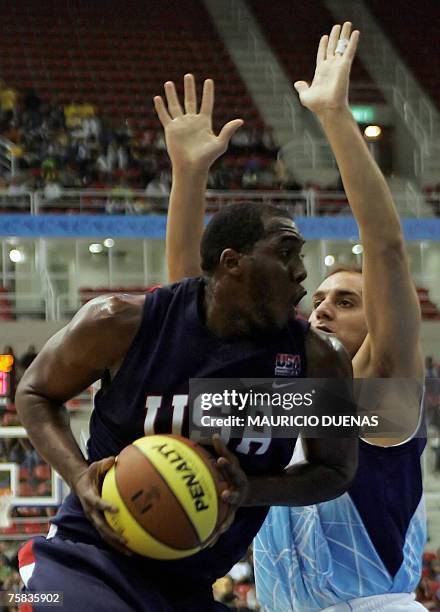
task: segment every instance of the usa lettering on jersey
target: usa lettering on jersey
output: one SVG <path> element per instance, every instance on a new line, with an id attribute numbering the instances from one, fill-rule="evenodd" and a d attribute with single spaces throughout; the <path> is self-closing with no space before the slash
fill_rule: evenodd
<path id="1" fill-rule="evenodd" d="M 283 353 L 279 353 L 276 355 L 275 368 L 274 372 L 276 376 L 284 376 L 288 377 L 293 376 L 298 376 L 301 371 L 301 358 L 299 354 L 295 354 L 295 355 Z"/>

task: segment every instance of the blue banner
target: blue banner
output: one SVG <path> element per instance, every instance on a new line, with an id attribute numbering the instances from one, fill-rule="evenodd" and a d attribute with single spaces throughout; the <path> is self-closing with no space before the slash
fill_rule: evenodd
<path id="1" fill-rule="evenodd" d="M 114 237 L 138 239 L 165 239 L 166 216 L 155 214 L 134 216 L 126 215 L 70 215 L 62 214 L 40 215 L 12 214 L 0 214 L 0 236 L 6 237 L 11 236 L 34 238 L 44 237 L 51 238 L 96 238 Z M 305 238 L 309 240 L 330 239 L 336 240 L 357 239 L 359 234 L 356 223 L 352 217 L 348 216 L 328 217 L 297 217 L 296 221 Z M 422 219 L 403 219 L 402 223 L 406 240 L 411 241 L 427 240 L 440 241 L 440 218 L 424 218 Z"/>

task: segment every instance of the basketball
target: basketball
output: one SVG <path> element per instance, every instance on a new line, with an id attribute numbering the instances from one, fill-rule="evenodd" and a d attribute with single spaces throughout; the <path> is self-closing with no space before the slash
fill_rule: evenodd
<path id="1" fill-rule="evenodd" d="M 123 535 L 129 548 L 138 554 L 162 560 L 180 559 L 194 554 L 203 548 L 207 541 L 227 517 L 229 506 L 221 500 L 220 495 L 227 485 L 216 465 L 215 459 L 204 449 L 190 440 L 176 435 L 152 435 L 136 440 L 119 454 L 115 463 L 105 476 L 102 489 L 102 498 L 120 509 L 117 513 L 105 512 L 106 520 L 113 529 Z"/>

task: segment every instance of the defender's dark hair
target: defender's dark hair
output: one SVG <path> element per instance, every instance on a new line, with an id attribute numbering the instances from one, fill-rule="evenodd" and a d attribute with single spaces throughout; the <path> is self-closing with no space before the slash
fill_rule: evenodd
<path id="1" fill-rule="evenodd" d="M 325 279 L 326 279 L 337 273 L 342 272 L 357 273 L 362 275 L 362 267 L 358 265 L 353 264 L 340 264 L 342 265 L 337 265 L 331 268 L 324 278 Z"/>
<path id="2" fill-rule="evenodd" d="M 213 273 L 219 263 L 221 254 L 225 249 L 230 248 L 242 253 L 249 253 L 257 241 L 264 237 L 265 230 L 263 220 L 272 217 L 279 217 L 292 219 L 290 212 L 285 208 L 269 204 L 250 202 L 239 202 L 225 205 L 212 217 L 203 234 L 200 247 L 201 263 L 202 270 L 209 275 Z"/>

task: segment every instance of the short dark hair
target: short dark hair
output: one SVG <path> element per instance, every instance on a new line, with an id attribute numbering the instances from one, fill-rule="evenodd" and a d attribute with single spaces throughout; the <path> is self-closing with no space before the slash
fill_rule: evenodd
<path id="1" fill-rule="evenodd" d="M 242 253 L 249 253 L 257 241 L 264 237 L 265 230 L 263 218 L 278 217 L 293 219 L 291 213 L 285 208 L 271 204 L 266 204 L 251 202 L 240 202 L 225 205 L 211 218 L 203 234 L 200 247 L 201 267 L 205 273 L 212 274 L 219 263 L 221 254 L 225 249 L 230 248 Z"/>
<path id="2" fill-rule="evenodd" d="M 333 266 L 325 276 L 324 279 L 326 279 L 340 272 L 345 272 L 362 274 L 362 267 L 358 265 L 352 264 L 342 264 L 340 265 Z"/>

